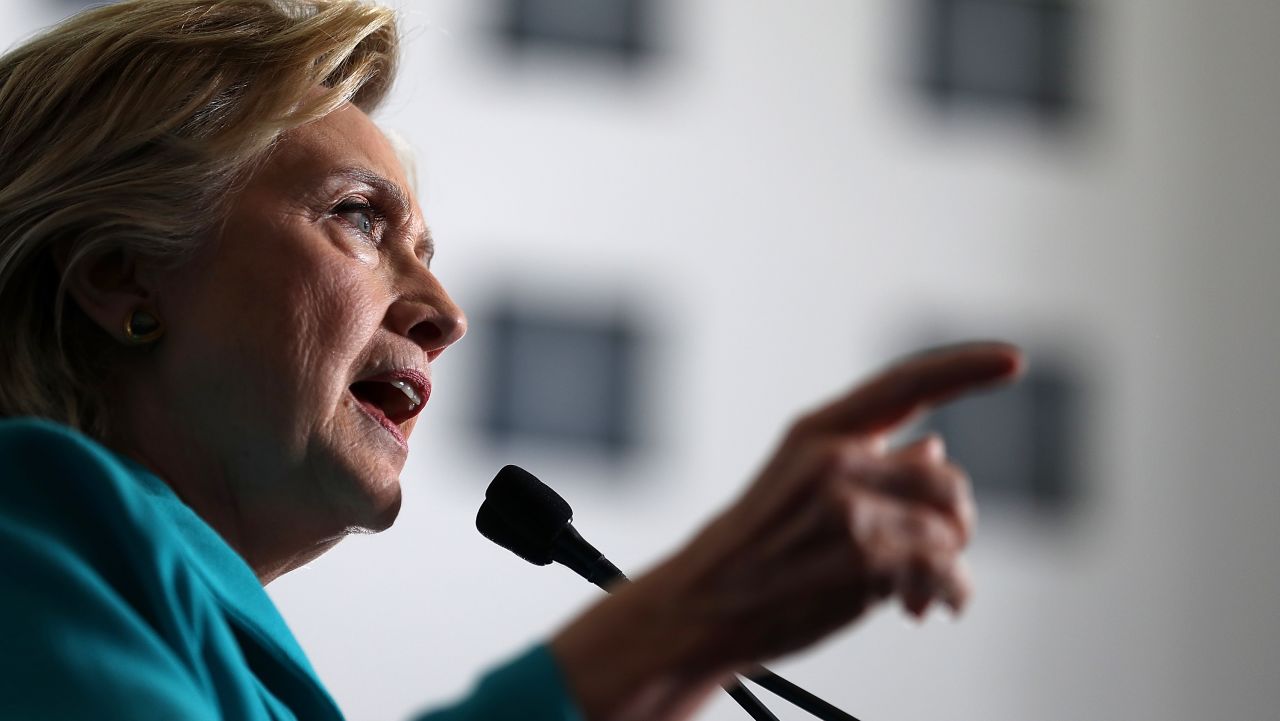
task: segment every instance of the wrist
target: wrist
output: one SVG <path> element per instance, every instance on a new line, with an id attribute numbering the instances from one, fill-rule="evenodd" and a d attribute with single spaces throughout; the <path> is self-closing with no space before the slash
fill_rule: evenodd
<path id="1" fill-rule="evenodd" d="M 681 606 L 676 594 L 668 593 L 655 578 L 664 575 L 656 572 L 623 587 L 566 626 L 549 643 L 586 721 L 635 721 L 657 719 L 671 721 L 688 717 L 732 671 L 712 661 L 715 631 Z"/>

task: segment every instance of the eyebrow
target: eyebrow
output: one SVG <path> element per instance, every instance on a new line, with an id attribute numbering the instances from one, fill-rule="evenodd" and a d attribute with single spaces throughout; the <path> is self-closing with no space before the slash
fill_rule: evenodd
<path id="1" fill-rule="evenodd" d="M 396 183 L 363 167 L 352 166 L 337 169 L 329 176 L 342 178 L 364 184 L 373 188 L 390 200 L 402 217 L 408 217 L 411 206 L 408 194 Z M 423 230 L 416 239 L 414 251 L 425 256 L 429 265 L 435 253 L 435 243 L 429 227 L 424 224 Z"/>

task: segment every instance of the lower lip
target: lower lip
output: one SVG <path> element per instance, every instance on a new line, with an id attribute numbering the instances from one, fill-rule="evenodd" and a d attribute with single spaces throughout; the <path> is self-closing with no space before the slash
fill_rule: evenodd
<path id="1" fill-rule="evenodd" d="M 404 436 L 402 430 L 394 423 L 379 409 L 375 406 L 362 402 L 352 394 L 352 399 L 364 414 L 383 427 L 386 431 L 392 435 L 400 446 L 407 450 L 407 441 Z"/>

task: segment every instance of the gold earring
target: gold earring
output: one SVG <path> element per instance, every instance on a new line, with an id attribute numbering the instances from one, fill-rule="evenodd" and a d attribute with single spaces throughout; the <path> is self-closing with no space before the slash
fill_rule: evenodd
<path id="1" fill-rule="evenodd" d="M 132 311 L 125 319 L 125 341 L 131 345 L 143 345 L 151 343 L 160 338 L 164 331 L 158 318 L 149 312 L 140 309 Z"/>

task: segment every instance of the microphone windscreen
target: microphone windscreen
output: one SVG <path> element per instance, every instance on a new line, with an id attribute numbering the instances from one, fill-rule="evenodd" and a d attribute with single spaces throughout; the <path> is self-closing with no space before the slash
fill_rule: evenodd
<path id="1" fill-rule="evenodd" d="M 555 538 L 572 520 L 572 509 L 564 499 L 534 476 L 518 466 L 508 465 L 500 470 L 486 491 L 486 498 L 479 511 L 476 521 L 477 529 L 487 538 L 537 566 L 551 564 Z"/>

